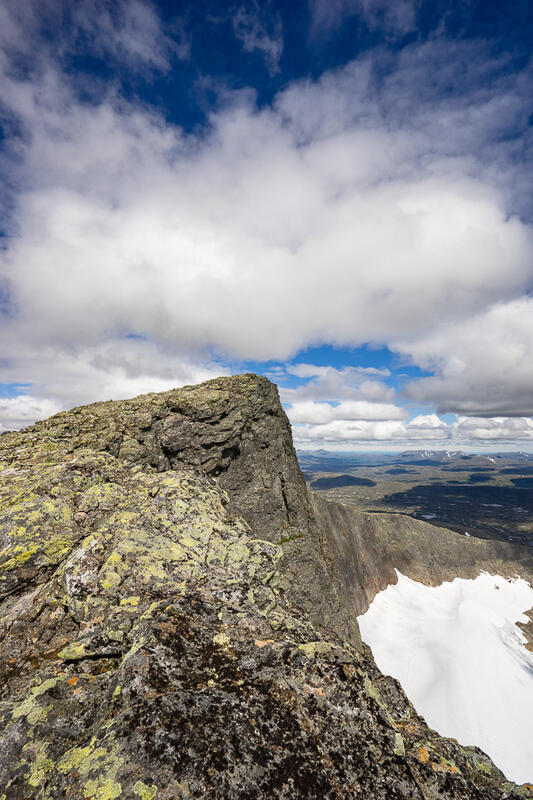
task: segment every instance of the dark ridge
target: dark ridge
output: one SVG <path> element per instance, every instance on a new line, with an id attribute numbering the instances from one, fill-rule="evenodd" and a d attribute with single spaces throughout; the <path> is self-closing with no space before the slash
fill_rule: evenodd
<path id="1" fill-rule="evenodd" d="M 527 488 L 533 488 L 533 477 L 529 478 L 520 478 L 512 479 L 511 482 L 513 485 L 522 489 Z"/>
<path id="2" fill-rule="evenodd" d="M 429 459 L 413 459 L 411 460 L 405 459 L 401 462 L 408 465 L 417 466 L 430 466 L 441 467 L 443 462 L 439 460 Z"/>
<path id="3" fill-rule="evenodd" d="M 473 470 L 477 473 L 484 472 L 491 472 L 495 470 L 495 467 L 485 466 L 480 466 L 474 465 L 470 467 L 462 466 L 446 466 L 442 467 L 443 471 L 458 472 L 469 472 Z"/>
<path id="4" fill-rule="evenodd" d="M 315 489 L 325 489 L 338 488 L 350 486 L 375 486 L 376 482 L 369 479 L 356 477 L 349 475 L 339 475 L 341 476 L 328 477 L 324 477 L 314 480 L 310 485 Z"/>
<path id="5" fill-rule="evenodd" d="M 511 467 L 500 470 L 500 474 L 503 475 L 513 474 L 514 475 L 533 475 L 533 466 L 524 465 L 520 467 Z"/>

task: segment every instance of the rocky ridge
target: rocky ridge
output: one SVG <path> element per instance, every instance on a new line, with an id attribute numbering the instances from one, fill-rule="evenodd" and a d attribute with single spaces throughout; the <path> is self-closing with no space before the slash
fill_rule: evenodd
<path id="1" fill-rule="evenodd" d="M 395 681 L 380 674 L 359 636 L 355 617 L 394 576 L 394 566 L 425 583 L 490 570 L 532 578 L 529 549 L 463 538 L 414 520 L 363 515 L 308 494 L 292 446 L 290 428 L 273 385 L 263 378 L 245 375 L 122 402 L 99 403 L 59 414 L 24 431 L 0 436 L 0 800 L 79 800 L 210 798 L 516 798 L 533 796 L 533 789 L 511 785 L 482 752 L 436 736 L 416 713 Z"/>

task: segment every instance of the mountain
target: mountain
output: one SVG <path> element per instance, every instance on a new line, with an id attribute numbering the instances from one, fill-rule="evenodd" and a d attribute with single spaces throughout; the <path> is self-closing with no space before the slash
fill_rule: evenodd
<path id="1" fill-rule="evenodd" d="M 273 384 L 258 376 L 244 375 L 121 402 L 98 403 L 64 412 L 22 431 L 0 436 L 0 659 L 0 797 L 4 800 L 81 800 L 211 798 L 475 798 L 484 799 L 533 797 L 533 790 L 511 784 L 480 750 L 437 736 L 416 713 L 398 683 L 380 673 L 360 635 L 355 615 L 365 612 L 376 593 L 397 580 L 395 571 L 430 585 L 457 575 L 470 578 L 483 570 L 533 579 L 532 550 L 498 542 L 470 539 L 401 515 L 365 514 L 308 492 L 293 449 L 290 427 Z"/>

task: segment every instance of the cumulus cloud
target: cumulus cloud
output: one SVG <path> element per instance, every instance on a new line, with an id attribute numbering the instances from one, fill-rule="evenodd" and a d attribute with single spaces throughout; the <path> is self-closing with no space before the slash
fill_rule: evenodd
<path id="1" fill-rule="evenodd" d="M 391 374 L 388 369 L 381 369 L 370 367 L 344 367 L 339 369 L 328 366 L 320 366 L 304 363 L 284 364 L 283 372 L 277 374 L 277 380 L 281 380 L 287 375 L 307 380 L 296 388 L 289 388 L 282 384 L 280 388 L 280 394 L 283 401 L 293 403 L 304 401 L 326 401 L 353 400 L 380 403 L 390 402 L 394 397 L 394 389 L 386 384 L 383 380 L 376 380 L 374 376 L 387 377 Z"/>
<path id="2" fill-rule="evenodd" d="M 352 446 L 370 445 L 378 443 L 383 446 L 390 445 L 398 445 L 405 446 L 409 443 L 418 442 L 421 447 L 426 443 L 449 439 L 447 431 L 430 425 L 426 426 L 418 425 L 412 427 L 408 424 L 395 420 L 369 421 L 364 420 L 358 421 L 335 420 L 320 427 L 308 424 L 294 426 L 293 432 L 296 445 L 301 447 L 318 446 L 330 449 L 348 449 Z"/>
<path id="3" fill-rule="evenodd" d="M 0 398 L 0 432 L 10 430 L 15 430 L 31 424 L 37 420 L 44 419 L 61 410 L 61 406 L 50 399 L 36 397 L 29 395 L 24 394 L 13 397 L 7 398 Z"/>
<path id="4" fill-rule="evenodd" d="M 328 403 L 320 403 L 309 401 L 293 403 L 290 408 L 289 415 L 292 422 L 299 423 L 310 423 L 318 425 L 325 424 L 335 420 L 392 420 L 405 418 L 407 414 L 404 410 L 392 404 L 363 401 L 345 401 L 333 406 Z"/>
<path id="5" fill-rule="evenodd" d="M 34 399 L 42 404 L 49 402 L 58 410 L 97 400 L 122 399 L 149 392 L 162 391 L 187 384 L 191 385 L 229 373 L 225 365 L 215 362 L 204 363 L 198 358 L 182 356 L 177 359 L 174 352 L 164 351 L 151 342 L 135 337 L 68 349 L 51 345 L 38 348 L 15 341 L 6 341 L 6 351 L 11 354 L 11 358 L 0 361 L 0 368 L 5 382 L 18 383 L 20 374 L 31 376 Z"/>
<path id="6" fill-rule="evenodd" d="M 526 296 L 509 302 L 495 304 L 483 312 L 453 325 L 442 325 L 416 341 L 398 343 L 399 350 L 410 353 L 415 362 L 429 368 L 437 368 L 437 375 L 412 382 L 406 389 L 408 396 L 416 401 L 434 404 L 442 412 L 449 411 L 478 416 L 528 416 L 533 414 L 533 363 L 531 356 L 533 349 L 533 297 Z"/>
<path id="7" fill-rule="evenodd" d="M 363 367 L 345 367 L 340 370 L 330 366 L 321 366 L 300 362 L 285 365 L 285 369 L 288 374 L 296 376 L 300 378 L 318 378 L 323 382 L 327 382 L 333 379 L 345 381 L 359 377 L 363 375 L 380 376 L 388 376 L 391 374 L 389 368 Z"/>
<path id="8" fill-rule="evenodd" d="M 458 448 L 463 447 L 467 449 L 489 447 L 496 445 L 502 449 L 520 442 L 525 446 L 530 446 L 533 442 L 533 420 L 526 418 L 509 419 L 505 418 L 483 419 L 467 417 L 459 417 L 455 422 L 447 424 L 436 415 L 420 415 L 407 422 L 392 419 L 379 421 L 358 420 L 360 421 L 335 420 L 322 424 L 314 424 L 312 420 L 305 424 L 294 424 L 293 431 L 296 446 L 305 449 L 327 448 L 332 450 L 375 447 L 382 448 L 400 449 L 414 446 L 436 448 Z"/>
<path id="9" fill-rule="evenodd" d="M 505 417 L 489 419 L 485 418 L 459 417 L 457 422 L 453 427 L 453 434 L 456 439 L 470 442 L 500 440 L 512 442 L 523 440 L 529 443 L 533 441 L 533 420 L 529 418 L 518 418 L 510 419 Z"/>
<path id="10" fill-rule="evenodd" d="M 15 3 L 2 6 L 5 35 L 0 84 L 9 158 L 0 160 L 0 173 L 10 194 L 5 244 L 0 256 L 0 335 L 10 362 L 0 368 L 0 380 L 38 383 L 40 393 L 62 404 L 121 391 L 155 388 L 221 370 L 211 359 L 285 360 L 312 344 L 391 346 L 418 365 L 430 365 L 436 376 L 411 385 L 410 397 L 469 415 L 531 414 L 530 373 L 522 355 L 530 349 L 530 304 L 524 295 L 533 277 L 533 238 L 522 203 L 525 169 L 510 133 L 527 120 L 529 71 L 511 77 L 503 58 L 493 59 L 486 44 L 435 42 L 407 47 L 398 54 L 372 53 L 315 81 L 290 83 L 268 107 L 258 108 L 250 91 L 228 96 L 200 133 L 187 133 L 167 122 L 156 110 L 125 100 L 114 86 L 83 100 L 51 57 L 39 73 L 18 75 L 6 66 L 22 22 Z M 378 404 L 358 421 L 334 419 L 322 424 L 322 432 L 373 431 L 378 439 L 418 429 L 398 418 L 376 419 L 379 404 L 393 403 L 394 393 L 383 374 L 315 369 L 307 385 L 282 391 L 286 402 L 331 400 Z M 122 36 L 127 51 L 163 70 L 171 57 L 151 6 L 139 2 L 118 7 L 134 21 L 111 19 L 98 46 L 104 48 L 107 34 Z M 32 14 L 37 4 L 21 4 L 24 13 Z"/>

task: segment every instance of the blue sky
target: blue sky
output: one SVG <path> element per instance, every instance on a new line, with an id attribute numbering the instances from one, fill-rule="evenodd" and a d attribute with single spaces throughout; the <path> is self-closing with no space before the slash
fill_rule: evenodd
<path id="1" fill-rule="evenodd" d="M 277 382 L 299 447 L 337 449 L 533 449 L 533 206 L 531 197 L 533 13 L 529 2 L 389 0 L 300 0 L 296 2 L 194 2 L 7 0 L 0 8 L 0 430 L 23 426 L 65 407 L 100 399 L 125 397 L 246 370 L 263 373 Z"/>

